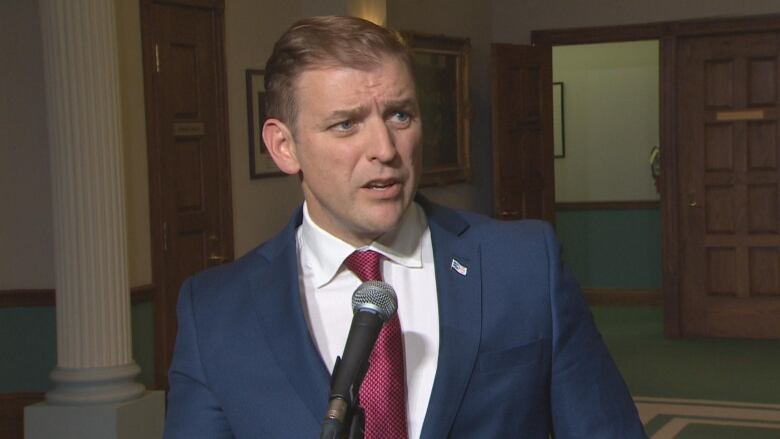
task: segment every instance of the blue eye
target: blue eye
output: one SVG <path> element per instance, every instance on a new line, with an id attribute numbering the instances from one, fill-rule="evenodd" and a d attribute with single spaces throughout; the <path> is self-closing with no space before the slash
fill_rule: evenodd
<path id="1" fill-rule="evenodd" d="M 347 131 L 353 128 L 354 124 L 352 121 L 348 120 L 340 122 L 334 126 L 337 130 Z"/>
<path id="2" fill-rule="evenodd" d="M 393 114 L 393 117 L 396 121 L 405 123 L 409 121 L 411 117 L 409 114 L 404 112 L 398 111 Z"/>

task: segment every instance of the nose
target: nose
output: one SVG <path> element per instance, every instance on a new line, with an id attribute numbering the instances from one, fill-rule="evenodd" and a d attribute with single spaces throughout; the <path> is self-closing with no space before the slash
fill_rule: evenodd
<path id="1" fill-rule="evenodd" d="M 384 121 L 376 121 L 372 124 L 371 137 L 369 140 L 368 155 L 368 159 L 372 161 L 376 160 L 383 163 L 390 163 L 397 157 L 397 151 L 395 143 L 395 137 L 392 129 L 385 124 Z"/>

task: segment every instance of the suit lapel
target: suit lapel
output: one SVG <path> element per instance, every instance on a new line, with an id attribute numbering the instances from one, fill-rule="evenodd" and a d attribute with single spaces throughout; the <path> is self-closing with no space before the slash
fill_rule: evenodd
<path id="1" fill-rule="evenodd" d="M 469 226 L 464 220 L 450 211 L 433 206 L 426 202 L 418 200 L 426 208 L 433 246 L 439 308 L 440 344 L 437 370 L 421 435 L 422 438 L 442 438 L 447 436 L 453 423 L 474 367 L 479 346 L 481 326 L 481 282 L 480 249 L 478 244 L 461 236 Z"/>
<path id="2" fill-rule="evenodd" d="M 298 396 L 308 408 L 318 424 L 325 412 L 329 393 L 329 374 L 318 353 L 307 326 L 300 297 L 297 267 L 297 254 L 294 237 L 295 229 L 300 222 L 294 218 L 284 231 L 263 250 L 264 255 L 269 262 L 251 277 L 251 286 L 256 310 L 268 345 L 281 369 L 287 374 L 288 380 Z"/>
<path id="3" fill-rule="evenodd" d="M 481 325 L 481 274 L 479 245 L 462 236 L 469 224 L 452 212 L 427 202 L 424 198 L 418 196 L 417 200 L 427 213 L 433 247 L 438 296 L 440 336 L 439 358 L 431 396 L 421 435 L 422 438 L 445 438 L 452 426 L 474 367 L 479 346 Z M 329 374 L 318 353 L 305 321 L 299 290 L 295 241 L 295 230 L 300 223 L 300 210 L 285 230 L 262 250 L 268 263 L 259 269 L 251 278 L 251 287 L 257 313 L 269 346 L 280 367 L 286 372 L 289 383 L 310 411 L 315 422 L 320 422 L 325 410 L 329 393 Z M 452 268 L 454 261 L 467 269 L 465 275 Z"/>

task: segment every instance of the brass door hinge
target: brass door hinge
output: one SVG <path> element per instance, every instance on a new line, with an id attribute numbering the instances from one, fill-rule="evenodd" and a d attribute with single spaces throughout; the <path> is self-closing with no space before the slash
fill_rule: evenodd
<path id="1" fill-rule="evenodd" d="M 159 73 L 160 73 L 160 62 L 159 51 L 159 47 L 157 43 L 155 43 L 155 58 L 156 72 Z"/>

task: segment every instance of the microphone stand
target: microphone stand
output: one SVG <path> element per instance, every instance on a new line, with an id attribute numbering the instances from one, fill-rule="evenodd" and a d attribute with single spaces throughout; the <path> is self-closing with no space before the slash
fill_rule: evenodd
<path id="1" fill-rule="evenodd" d="M 365 364 L 358 373 L 348 392 L 348 395 L 332 395 L 328 405 L 328 412 L 321 426 L 320 439 L 364 439 L 365 414 L 363 409 L 359 402 L 359 391 L 368 369 L 369 364 Z M 331 379 L 337 375 L 337 371 L 341 363 L 341 358 L 338 356 Z"/>
<path id="2" fill-rule="evenodd" d="M 353 410 L 352 417 L 348 439 L 364 439 L 365 417 L 364 411 L 362 407 L 357 402 Z"/>
<path id="3" fill-rule="evenodd" d="M 364 439 L 364 431 L 365 421 L 363 408 L 359 406 L 354 406 L 347 414 L 344 425 L 335 419 L 326 419 L 322 425 L 320 439 Z M 349 423 L 349 432 L 346 431 L 346 424 Z"/>

